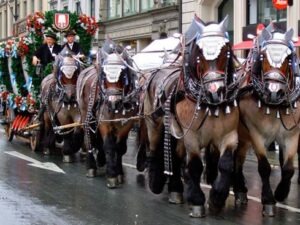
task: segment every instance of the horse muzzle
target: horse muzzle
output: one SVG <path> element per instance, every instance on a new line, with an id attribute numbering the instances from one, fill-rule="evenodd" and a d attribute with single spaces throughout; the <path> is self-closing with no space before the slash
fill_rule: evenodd
<path id="1" fill-rule="evenodd" d="M 280 104 L 284 101 L 285 95 L 285 94 L 288 90 L 286 89 L 288 88 L 284 78 L 280 73 L 276 72 L 271 72 L 265 75 L 265 102 L 269 104 L 276 105 Z"/>
<path id="2" fill-rule="evenodd" d="M 206 99 L 209 104 L 213 104 L 214 105 L 222 103 L 224 101 L 226 88 L 225 79 L 223 74 L 215 72 L 210 72 L 206 74 L 204 78 L 204 87 Z"/>
<path id="3" fill-rule="evenodd" d="M 122 103 L 123 97 L 122 92 L 121 92 L 117 90 L 107 90 L 106 94 L 108 103 L 109 109 L 114 110 L 114 111 L 117 110 Z"/>

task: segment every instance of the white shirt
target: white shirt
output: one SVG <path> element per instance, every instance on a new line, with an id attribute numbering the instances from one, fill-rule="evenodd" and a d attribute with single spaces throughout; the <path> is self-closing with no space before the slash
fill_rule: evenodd
<path id="1" fill-rule="evenodd" d="M 53 49 L 53 44 L 52 46 L 48 46 L 49 49 L 52 55 Z"/>
<path id="2" fill-rule="evenodd" d="M 69 44 L 71 43 L 68 44 L 70 49 L 72 50 L 73 44 L 74 43 Z"/>

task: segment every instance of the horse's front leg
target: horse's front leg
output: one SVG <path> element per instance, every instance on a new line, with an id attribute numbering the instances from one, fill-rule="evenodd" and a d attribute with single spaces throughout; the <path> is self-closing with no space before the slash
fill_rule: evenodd
<path id="1" fill-rule="evenodd" d="M 43 132 L 42 137 L 43 152 L 45 155 L 49 155 L 55 148 L 55 138 L 56 140 L 55 134 L 52 127 L 51 122 L 49 117 L 48 112 L 44 112 L 43 116 L 42 127 L 43 127 L 42 132 Z"/>
<path id="2" fill-rule="evenodd" d="M 248 190 L 245 183 L 245 178 L 243 172 L 243 167 L 248 149 L 249 149 L 247 144 L 240 141 L 239 142 L 238 147 L 234 155 L 234 162 L 233 183 L 233 189 L 235 197 L 235 204 L 238 205 L 244 205 L 248 203 L 247 194 Z"/>
<path id="3" fill-rule="evenodd" d="M 279 143 L 280 145 L 280 149 L 282 152 L 283 160 L 283 164 L 281 168 L 281 180 L 277 187 L 275 191 L 275 199 L 280 202 L 284 200 L 288 195 L 289 191 L 290 191 L 291 179 L 294 173 L 294 166 L 293 164 L 294 158 L 297 153 L 299 135 L 298 133 L 296 134 L 290 138 L 285 138 L 284 143 L 284 144 Z"/>
<path id="4" fill-rule="evenodd" d="M 230 186 L 231 182 L 232 173 L 234 168 L 234 151 L 236 150 L 238 141 L 237 133 L 236 129 L 228 134 L 224 138 L 220 147 L 220 152 L 221 152 L 219 161 L 218 166 L 218 175 L 212 186 L 212 188 L 210 191 L 209 205 L 209 209 L 216 212 L 220 211 L 224 206 L 229 193 Z"/>
<path id="5" fill-rule="evenodd" d="M 177 145 L 171 148 L 176 150 L 177 151 L 172 151 L 172 161 L 173 175 L 169 177 L 168 189 L 169 195 L 169 202 L 173 204 L 182 204 L 183 202 L 183 184 L 181 174 L 181 167 L 185 154 L 185 150 L 183 140 L 176 140 L 176 139 L 172 137 L 171 145 Z"/>
<path id="6" fill-rule="evenodd" d="M 147 159 L 147 163 L 149 168 L 148 172 L 149 180 L 149 187 L 152 192 L 156 194 L 160 194 L 163 190 L 164 185 L 166 181 L 166 177 L 164 174 L 164 165 L 163 148 L 164 126 L 162 121 L 156 122 L 149 118 L 148 118 L 146 122 L 147 124 L 147 130 L 149 142 L 149 153 Z"/>
<path id="7" fill-rule="evenodd" d="M 197 139 L 192 133 L 188 132 L 184 139 L 184 143 L 187 153 L 187 172 L 186 176 L 187 184 L 187 200 L 190 205 L 190 217 L 199 218 L 205 217 L 205 196 L 200 186 L 201 175 L 203 171 L 203 166 L 202 161 L 200 155 L 199 147 Z"/>
<path id="8" fill-rule="evenodd" d="M 263 210 L 262 212 L 263 216 L 274 216 L 274 212 L 276 201 L 273 194 L 270 184 L 270 180 L 269 180 L 271 172 L 271 167 L 268 161 L 266 153 L 267 153 L 268 146 L 265 145 L 265 142 L 264 137 L 261 136 L 257 131 L 253 132 L 250 131 L 250 134 L 252 134 L 252 139 L 253 147 L 255 151 L 258 161 L 258 171 L 262 181 L 262 188 L 261 199 L 263 206 Z"/>

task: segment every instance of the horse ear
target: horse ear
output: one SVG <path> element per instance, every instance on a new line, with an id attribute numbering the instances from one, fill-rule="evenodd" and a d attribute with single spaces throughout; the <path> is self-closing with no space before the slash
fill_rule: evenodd
<path id="1" fill-rule="evenodd" d="M 275 31 L 275 26 L 273 22 L 271 20 L 269 24 L 265 29 L 267 30 L 271 33 Z"/>
<path id="2" fill-rule="evenodd" d="M 268 41 L 269 40 L 273 37 L 272 36 L 271 32 L 270 32 L 266 29 L 264 29 L 261 34 L 262 40 Z"/>
<path id="3" fill-rule="evenodd" d="M 293 36 L 294 32 L 293 28 L 290 28 L 285 34 L 285 40 L 287 41 L 291 41 Z"/>
<path id="4" fill-rule="evenodd" d="M 198 28 L 197 30 L 199 34 L 202 34 L 205 27 L 205 23 L 198 17 L 195 16 L 192 22 L 192 24 L 194 23 L 196 24 Z"/>
<path id="5" fill-rule="evenodd" d="M 229 20 L 229 16 L 227 14 L 224 19 L 219 23 L 219 25 L 223 32 L 226 32 L 227 30 Z"/>

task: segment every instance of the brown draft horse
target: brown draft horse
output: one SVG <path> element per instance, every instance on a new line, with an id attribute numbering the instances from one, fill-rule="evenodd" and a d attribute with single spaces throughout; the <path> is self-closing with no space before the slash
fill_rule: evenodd
<path id="1" fill-rule="evenodd" d="M 234 166 L 234 151 L 236 150 L 238 142 L 238 131 L 239 114 L 236 99 L 240 82 L 237 75 L 237 66 L 240 66 L 233 54 L 226 31 L 228 20 L 227 16 L 221 23 L 208 23 L 206 24 L 196 16 L 186 34 L 186 40 L 183 70 L 180 75 L 183 81 L 179 88 L 184 94 L 182 98 L 175 101 L 176 102 L 174 114 L 171 120 L 171 127 L 175 136 L 183 138 L 187 154 L 187 170 L 188 186 L 187 199 L 191 207 L 190 217 L 201 217 L 205 216 L 205 196 L 199 184 L 203 170 L 203 166 L 201 156 L 201 148 L 207 148 L 205 155 L 208 173 L 207 181 L 212 184 L 212 189 L 210 190 L 209 209 L 215 212 L 219 212 L 223 207 L 228 196 L 231 182 L 231 176 Z"/>
<path id="2" fill-rule="evenodd" d="M 81 147 L 83 140 L 83 130 L 79 127 L 67 130 L 54 132 L 54 128 L 61 125 L 65 125 L 77 122 L 78 124 L 80 121 L 80 114 L 76 100 L 76 84 L 79 72 L 80 72 L 80 64 L 72 57 L 75 55 L 66 48 L 64 48 L 61 53 L 57 56 L 54 68 L 53 73 L 44 78 L 41 85 L 41 98 L 42 104 L 40 113 L 41 125 L 41 134 L 43 141 L 44 153 L 49 154 L 55 147 L 55 141 L 57 136 L 61 136 L 63 139 L 63 148 L 62 150 L 64 162 L 74 162 L 74 155 Z"/>
<path id="3" fill-rule="evenodd" d="M 188 190 L 187 197 L 192 209 L 190 216 L 195 217 L 201 217 L 205 216 L 204 204 L 206 199 L 200 187 L 200 179 L 203 167 L 200 155 L 200 148 L 208 147 L 206 160 L 209 168 L 208 180 L 213 183 L 210 199 L 211 208 L 219 208 L 223 206 L 229 193 L 230 179 L 233 168 L 233 153 L 237 146 L 237 132 L 239 117 L 239 113 L 234 100 L 237 95 L 237 88 L 239 84 L 235 77 L 235 59 L 225 32 L 227 24 L 227 17 L 220 24 L 214 23 L 206 25 L 196 16 L 185 36 L 186 40 L 186 54 L 182 54 L 184 65 L 176 66 L 170 66 L 164 69 L 159 69 L 142 77 L 145 96 L 140 97 L 143 103 L 145 120 L 147 129 L 149 146 L 148 153 L 149 184 L 151 191 L 157 194 L 162 192 L 168 174 L 169 181 L 168 188 L 170 196 L 168 200 L 172 203 L 182 203 L 183 185 L 181 179 L 181 167 L 182 159 L 187 155 L 187 168 Z M 166 138 L 170 133 L 177 138 Z"/>
<path id="4" fill-rule="evenodd" d="M 243 204 L 247 203 L 247 189 L 245 185 L 242 168 L 248 148 L 252 146 L 258 159 L 258 171 L 262 181 L 262 191 L 261 196 L 263 207 L 263 216 L 274 216 L 274 210 L 276 201 L 282 202 L 288 195 L 290 189 L 291 179 L 294 173 L 293 160 L 298 148 L 300 110 L 297 106 L 300 91 L 299 86 L 299 75 L 298 60 L 294 51 L 292 42 L 293 30 L 291 29 L 284 33 L 275 29 L 270 24 L 256 39 L 254 47 L 249 54 L 248 58 L 249 70 L 246 74 L 248 83 L 245 83 L 245 90 L 250 90 L 243 93 L 241 97 L 239 106 L 241 120 L 239 132 L 239 145 L 236 158 L 234 190 L 236 199 L 236 203 Z M 270 144 L 275 141 L 279 144 L 282 157 L 281 170 L 281 179 L 275 191 L 274 196 L 269 180 L 271 169 L 267 156 L 267 150 Z"/>
<path id="5" fill-rule="evenodd" d="M 98 57 L 99 64 L 97 68 L 93 67 L 82 72 L 80 77 L 88 75 L 86 82 L 82 83 L 82 78 L 77 84 L 80 92 L 77 96 L 79 100 L 80 108 L 84 110 L 82 121 L 86 122 L 85 136 L 86 134 L 86 146 L 88 151 L 87 162 L 87 176 L 92 177 L 96 175 L 97 166 L 99 166 L 106 161 L 106 166 L 107 186 L 114 189 L 123 183 L 123 179 L 122 156 L 127 152 L 127 140 L 129 132 L 134 125 L 134 121 L 132 118 L 136 116 L 138 108 L 137 90 L 135 86 L 135 73 L 130 69 L 131 65 L 131 60 L 125 48 L 118 46 L 110 40 L 106 40 L 104 45 L 99 52 Z M 91 139 L 90 130 L 90 124 L 96 119 L 96 127 L 99 133 L 98 139 L 101 139 L 98 144 Z M 97 163 L 93 155 L 97 155 Z M 105 159 L 103 159 L 103 150 Z"/>

